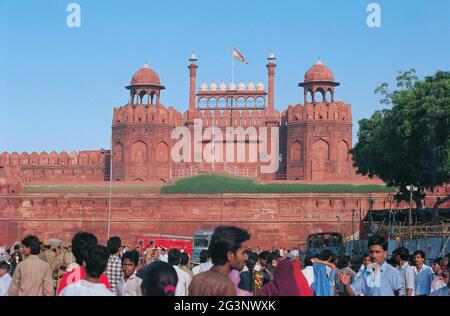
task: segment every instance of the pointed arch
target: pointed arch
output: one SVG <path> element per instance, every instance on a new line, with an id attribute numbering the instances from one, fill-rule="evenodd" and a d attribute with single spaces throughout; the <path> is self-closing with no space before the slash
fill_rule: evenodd
<path id="1" fill-rule="evenodd" d="M 300 140 L 296 140 L 292 145 L 291 150 L 291 158 L 293 162 L 303 161 L 303 145 L 301 141 Z"/>
<path id="2" fill-rule="evenodd" d="M 148 146 L 144 142 L 139 140 L 135 142 L 135 143 L 131 145 L 131 161 L 137 163 L 142 163 L 147 162 L 148 156 Z"/>
<path id="3" fill-rule="evenodd" d="M 168 162 L 169 160 L 169 148 L 166 142 L 162 141 L 160 141 L 156 148 L 156 161 L 159 162 Z"/>
<path id="4" fill-rule="evenodd" d="M 338 145 L 338 161 L 342 162 L 346 162 L 349 161 L 349 147 L 346 141 L 345 140 L 341 140 Z"/>
<path id="5" fill-rule="evenodd" d="M 113 151 L 113 161 L 116 163 L 123 162 L 123 145 L 121 142 L 117 142 L 114 146 Z"/>
<path id="6" fill-rule="evenodd" d="M 320 138 L 313 143 L 313 155 L 314 159 L 321 161 L 329 161 L 330 159 L 330 147 L 328 142 L 322 138 Z"/>

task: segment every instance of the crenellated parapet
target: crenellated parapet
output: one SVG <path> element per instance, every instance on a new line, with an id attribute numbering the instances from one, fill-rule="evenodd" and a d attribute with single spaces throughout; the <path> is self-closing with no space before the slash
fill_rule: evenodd
<path id="1" fill-rule="evenodd" d="M 70 154 L 64 151 L 58 154 L 57 152 L 53 151 L 49 154 L 45 151 L 40 152 L 42 153 L 32 152 L 31 154 L 27 152 L 23 152 L 20 154 L 16 152 L 10 153 L 5 151 L 0 156 L 0 166 L 7 167 L 16 167 L 20 166 L 29 167 L 37 166 L 35 167 L 68 166 L 72 165 L 89 166 L 104 165 L 105 161 L 105 154 L 98 150 L 92 150 L 90 151 L 71 152 Z"/>
<path id="2" fill-rule="evenodd" d="M 157 106 L 149 105 L 138 105 L 128 104 L 122 107 L 114 108 L 113 115 L 113 126 L 120 126 L 126 124 L 146 124 L 150 123 L 161 124 L 169 124 L 174 126 L 178 126 L 182 124 L 183 120 L 182 114 L 172 107 L 166 108 L 161 104 Z"/>
<path id="3" fill-rule="evenodd" d="M 345 123 L 352 124 L 352 116 L 351 105 L 341 101 L 335 102 L 325 102 L 300 104 L 294 105 L 295 106 L 290 105 L 284 113 L 283 111 L 283 120 L 289 124 L 295 124 L 296 122 L 317 121 L 331 121 L 334 123 Z"/>

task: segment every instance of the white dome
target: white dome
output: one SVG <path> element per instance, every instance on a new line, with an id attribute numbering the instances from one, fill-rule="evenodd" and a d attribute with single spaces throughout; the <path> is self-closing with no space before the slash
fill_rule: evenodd
<path id="1" fill-rule="evenodd" d="M 236 90 L 236 86 L 234 82 L 231 82 L 228 87 L 229 90 Z"/>
<path id="2" fill-rule="evenodd" d="M 238 85 L 238 89 L 239 91 L 243 91 L 246 90 L 246 85 L 242 82 L 241 81 Z"/>
<path id="3" fill-rule="evenodd" d="M 275 54 L 272 52 L 270 53 L 268 58 L 271 59 L 276 59 Z"/>
<path id="4" fill-rule="evenodd" d="M 222 82 L 219 87 L 219 90 L 222 91 L 226 91 L 227 89 L 227 85 L 223 82 Z"/>
<path id="5" fill-rule="evenodd" d="M 257 83 L 259 84 L 256 85 L 256 89 L 260 91 L 263 91 L 264 89 L 264 85 L 261 81 Z"/>
<path id="6" fill-rule="evenodd" d="M 247 89 L 253 91 L 256 89 L 255 84 L 251 81 L 250 81 L 247 86 Z"/>
<path id="7" fill-rule="evenodd" d="M 209 89 L 211 90 L 209 91 L 217 91 L 218 89 L 218 88 L 217 84 L 213 81 L 210 85 Z"/>
<path id="8" fill-rule="evenodd" d="M 200 91 L 208 91 L 208 85 L 204 82 L 203 82 L 200 87 Z"/>

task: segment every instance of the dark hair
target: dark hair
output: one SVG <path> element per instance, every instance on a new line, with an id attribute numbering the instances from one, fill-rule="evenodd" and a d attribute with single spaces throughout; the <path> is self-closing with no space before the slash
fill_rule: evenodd
<path id="1" fill-rule="evenodd" d="M 109 257 L 109 252 L 107 248 L 99 245 L 95 245 L 88 249 L 87 255 L 85 259 L 86 263 L 86 271 L 87 275 L 93 278 L 99 278 L 100 276 L 105 270 L 107 266 Z"/>
<path id="2" fill-rule="evenodd" d="M 433 264 L 438 264 L 442 269 L 442 264 L 443 258 L 439 257 L 440 258 L 436 258 L 433 260 Z"/>
<path id="3" fill-rule="evenodd" d="M 200 259 L 200 263 L 206 263 L 208 261 L 209 255 L 207 250 L 202 250 L 200 253 L 199 257 Z"/>
<path id="4" fill-rule="evenodd" d="M 1 261 L 0 264 L 0 269 L 2 269 L 8 271 L 10 270 L 10 265 L 9 263 L 5 261 Z"/>
<path id="5" fill-rule="evenodd" d="M 371 256 L 369 254 L 367 251 L 365 254 L 364 252 L 363 259 Z"/>
<path id="6" fill-rule="evenodd" d="M 121 238 L 116 236 L 115 237 L 111 237 L 107 242 L 107 247 L 109 251 L 110 254 L 113 255 L 120 249 L 121 245 Z"/>
<path id="7" fill-rule="evenodd" d="M 139 263 L 139 252 L 135 250 L 131 250 L 124 253 L 121 259 L 122 260 L 122 264 L 125 262 L 123 261 L 127 259 L 131 261 L 136 265 L 140 264 Z"/>
<path id="8" fill-rule="evenodd" d="M 403 247 L 399 247 L 393 251 L 393 254 L 394 256 L 398 255 L 402 261 L 407 261 L 409 258 L 409 250 L 407 248 Z"/>
<path id="9" fill-rule="evenodd" d="M 177 274 L 174 268 L 169 264 L 165 262 L 161 261 L 155 261 L 146 268 L 143 272 L 143 280 L 141 285 L 143 296 L 175 296 L 175 289 L 178 282 Z"/>
<path id="10" fill-rule="evenodd" d="M 418 251 L 415 251 L 413 255 L 414 257 L 418 255 L 419 255 L 424 259 L 425 259 L 425 255 L 426 256 L 424 251 L 420 250 L 416 250 Z"/>
<path id="11" fill-rule="evenodd" d="M 40 251 L 40 243 L 38 237 L 37 237 L 33 235 L 29 235 L 20 242 L 26 247 L 31 249 L 31 254 L 34 255 L 39 255 Z"/>
<path id="12" fill-rule="evenodd" d="M 215 265 L 223 265 L 227 263 L 228 259 L 227 255 L 230 251 L 234 253 L 239 249 L 244 242 L 250 239 L 249 233 L 245 230 L 237 227 L 227 226 L 221 226 L 216 228 L 211 238 L 211 239 L 208 251 L 212 259 L 212 263 Z"/>
<path id="13" fill-rule="evenodd" d="M 305 255 L 304 262 L 304 267 L 313 266 L 313 265 L 312 261 L 313 257 L 314 256 L 308 255 L 306 257 Z"/>
<path id="14" fill-rule="evenodd" d="M 337 265 L 336 265 L 338 269 L 343 269 L 349 266 L 350 260 L 351 259 L 347 256 L 342 256 L 338 258 L 338 260 Z"/>
<path id="15" fill-rule="evenodd" d="M 20 250 L 20 245 L 16 244 L 15 246 L 14 244 L 13 250 L 16 251 Z"/>
<path id="16" fill-rule="evenodd" d="M 184 253 L 181 253 L 180 264 L 183 265 L 187 265 L 189 262 L 189 256 L 186 252 L 182 252 Z"/>
<path id="17" fill-rule="evenodd" d="M 256 253 L 252 252 L 248 252 L 247 254 L 248 258 L 245 263 L 248 269 L 251 270 L 255 267 L 256 264 L 258 259 L 258 255 Z"/>
<path id="18" fill-rule="evenodd" d="M 168 263 L 171 265 L 179 265 L 180 263 L 181 256 L 181 252 L 177 249 L 170 249 L 168 253 Z"/>
<path id="19" fill-rule="evenodd" d="M 75 234 L 72 240 L 72 251 L 78 265 L 83 265 L 83 261 L 85 261 L 89 248 L 97 244 L 97 239 L 95 235 L 91 233 L 85 232 L 80 232 L 76 234 Z"/>
<path id="20" fill-rule="evenodd" d="M 325 261 L 331 261 L 329 260 L 333 258 L 333 252 L 331 250 L 325 249 L 321 251 L 319 255 L 319 259 Z"/>
<path id="21" fill-rule="evenodd" d="M 370 248 L 372 246 L 377 245 L 382 247 L 384 251 L 387 251 L 387 243 L 384 237 L 383 237 L 379 235 L 376 235 L 369 237 L 368 242 L 368 248 Z"/>
<path id="22" fill-rule="evenodd" d="M 264 260 L 268 262 L 270 259 L 270 252 L 268 251 L 262 251 L 258 256 L 258 258 Z"/>

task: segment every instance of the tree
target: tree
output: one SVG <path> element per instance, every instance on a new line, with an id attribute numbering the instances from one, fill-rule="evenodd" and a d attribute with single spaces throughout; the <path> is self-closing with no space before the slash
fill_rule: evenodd
<path id="1" fill-rule="evenodd" d="M 418 209 L 422 209 L 422 202 L 427 190 L 432 192 L 437 187 L 450 182 L 450 72 L 438 71 L 434 76 L 428 76 L 423 80 L 418 80 L 414 69 L 404 72 L 400 72 L 397 78 L 397 89 L 391 92 L 388 85 L 384 83 L 377 88 L 374 92 L 383 96 L 382 104 L 391 105 L 391 109 L 384 109 L 375 112 L 370 119 L 364 119 L 359 122 L 358 142 L 351 151 L 358 173 L 372 177 L 377 176 L 390 186 L 394 186 L 399 189 L 395 199 L 409 201 L 409 191 L 405 188 L 411 184 L 418 188 L 413 197 Z M 450 199 L 449 195 L 435 202 L 433 213 L 434 220 L 438 217 L 438 207 Z"/>

